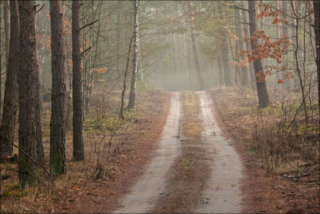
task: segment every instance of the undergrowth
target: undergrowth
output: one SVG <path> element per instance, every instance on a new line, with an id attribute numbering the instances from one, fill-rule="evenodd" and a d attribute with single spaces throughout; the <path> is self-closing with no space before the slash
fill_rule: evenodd
<path id="1" fill-rule="evenodd" d="M 235 89 L 219 88 L 210 91 L 214 98 L 215 104 L 226 124 L 234 130 L 238 132 L 238 137 L 240 137 L 246 146 L 249 153 L 257 157 L 257 164 L 266 169 L 268 173 L 275 172 L 285 172 L 294 171 L 301 174 L 304 165 L 313 165 L 319 163 L 319 113 L 316 107 L 317 103 L 311 103 L 308 108 L 309 124 L 306 125 L 303 111 L 301 109 L 301 105 L 297 94 L 292 92 L 285 95 L 279 92 L 270 95 L 271 105 L 263 109 L 259 109 L 257 105 L 257 98 L 255 94 L 252 90 L 243 91 L 239 92 Z"/>

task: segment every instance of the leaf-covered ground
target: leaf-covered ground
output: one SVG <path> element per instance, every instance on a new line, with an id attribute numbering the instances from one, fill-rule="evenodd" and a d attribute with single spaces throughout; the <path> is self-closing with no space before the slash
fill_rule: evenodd
<path id="1" fill-rule="evenodd" d="M 125 114 L 125 121 L 118 121 L 119 101 L 120 93 L 115 93 L 107 99 L 93 99 L 93 105 L 84 122 L 84 132 L 85 162 L 72 162 L 72 131 L 67 132 L 66 138 L 67 174 L 56 177 L 54 187 L 48 186 L 50 182 L 44 172 L 40 173 L 41 184 L 35 187 L 28 186 L 24 189 L 19 190 L 17 173 L 7 167 L 17 169 L 17 164 L 8 162 L 1 164 L 1 213 L 8 213 L 29 212 L 33 213 L 52 212 L 82 212 L 86 213 L 99 212 L 107 212 L 118 206 L 118 198 L 127 193 L 129 188 L 143 172 L 144 167 L 148 162 L 157 146 L 157 141 L 161 133 L 166 120 L 169 104 L 169 98 L 168 93 L 160 90 L 148 90 L 137 93 L 136 102 L 136 109 Z M 47 167 L 49 156 L 49 130 L 50 111 L 46 108 L 49 104 L 44 106 L 43 123 L 44 134 L 43 138 Z M 103 199 L 103 204 L 99 201 Z"/>
<path id="2" fill-rule="evenodd" d="M 226 136 L 235 140 L 236 149 L 241 156 L 246 169 L 246 177 L 243 181 L 244 204 L 243 209 L 243 213 L 284 213 L 289 210 L 301 213 L 319 213 L 320 192 L 319 171 L 319 146 L 314 140 L 319 132 L 315 127 L 318 122 L 317 117 L 318 113 L 314 112 L 314 123 L 305 129 L 302 128 L 294 130 L 296 138 L 299 140 L 302 134 L 305 140 L 305 151 L 298 146 L 297 150 L 283 151 L 279 148 L 274 147 L 270 148 L 271 145 L 278 145 L 282 142 L 278 135 L 273 135 L 270 131 L 276 132 L 280 130 L 285 132 L 291 127 L 285 126 L 279 128 L 279 122 L 285 120 L 289 123 L 293 117 L 297 105 L 299 104 L 294 96 L 286 98 L 284 103 L 282 97 L 271 97 L 272 105 L 264 110 L 259 110 L 256 105 L 256 98 L 252 92 L 245 92 L 239 93 L 232 89 L 221 88 L 219 89 L 210 90 L 217 111 L 216 116 L 218 118 L 219 124 Z M 272 151 L 285 152 L 291 158 L 277 158 Z M 303 119 L 297 119 L 299 127 L 303 127 Z M 277 142 L 273 144 L 266 140 L 269 136 L 274 137 L 269 140 Z M 265 134 L 256 135 L 257 130 Z M 263 151 L 271 152 L 266 154 L 259 154 Z M 297 151 L 301 150 L 301 155 L 297 155 Z M 266 146 L 262 150 L 259 145 Z M 309 115 L 312 115 L 310 108 Z M 298 140 L 296 144 L 301 144 Z M 290 114 L 284 111 L 290 111 Z"/>

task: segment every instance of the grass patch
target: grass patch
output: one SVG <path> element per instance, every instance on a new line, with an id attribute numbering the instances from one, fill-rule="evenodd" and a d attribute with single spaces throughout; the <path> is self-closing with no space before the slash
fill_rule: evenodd
<path id="1" fill-rule="evenodd" d="M 201 122 L 199 119 L 199 101 L 195 92 L 189 91 L 184 91 L 182 96 L 183 100 L 183 111 L 185 120 L 183 121 L 182 128 L 182 133 L 185 137 L 192 138 L 199 138 L 201 137 L 202 127 Z"/>

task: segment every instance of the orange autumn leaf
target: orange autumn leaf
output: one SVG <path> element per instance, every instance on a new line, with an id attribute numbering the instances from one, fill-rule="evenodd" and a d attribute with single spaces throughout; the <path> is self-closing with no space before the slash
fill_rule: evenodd
<path id="1" fill-rule="evenodd" d="M 284 80 L 283 79 L 279 79 L 278 82 L 278 84 L 280 84 L 284 83 Z"/>

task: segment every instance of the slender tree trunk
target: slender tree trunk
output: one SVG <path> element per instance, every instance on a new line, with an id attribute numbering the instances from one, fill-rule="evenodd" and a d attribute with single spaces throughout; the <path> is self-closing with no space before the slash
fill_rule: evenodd
<path id="1" fill-rule="evenodd" d="M 0 35 L 0 121 L 2 121 L 1 114 L 2 116 L 2 110 L 1 112 L 2 108 L 2 46 L 1 48 L 2 40 Z M 0 17 L 2 17 L 2 1 L 0 1 Z M 0 33 L 2 30 L 2 24 L 1 26 L 2 21 L 0 19 Z M 1 131 L 0 134 L 1 136 Z M 1 139 L 0 141 L 1 143 Z"/>
<path id="2" fill-rule="evenodd" d="M 248 24 L 247 11 L 242 11 L 242 22 L 243 22 L 245 38 L 250 38 L 249 26 Z M 253 89 L 255 88 L 256 84 L 255 85 L 256 79 L 253 64 L 253 62 L 249 62 L 249 68 L 250 84 Z M 250 42 L 247 42 L 246 45 L 247 50 L 250 51 L 251 51 L 251 46 Z M 245 5 L 245 1 L 240 1 L 242 9 L 243 8 L 248 8 Z"/>
<path id="3" fill-rule="evenodd" d="M 260 32 L 262 29 L 264 32 L 264 19 L 260 19 L 260 24 L 259 28 Z M 265 71 L 265 67 L 267 63 L 267 59 L 265 58 L 263 58 L 262 61 L 263 67 L 263 71 Z M 260 0 L 260 3 L 264 3 L 264 0 Z M 262 41 L 260 41 L 260 44 L 262 44 Z"/>
<path id="4" fill-rule="evenodd" d="M 282 36 L 286 37 L 283 42 L 283 47 L 287 45 L 284 44 L 286 40 L 288 40 L 289 35 L 288 34 L 288 25 L 284 23 L 283 22 L 282 29 Z M 282 11 L 283 13 L 282 18 L 284 19 L 288 18 L 286 16 L 287 13 L 288 15 L 288 2 L 286 1 L 282 1 Z M 287 70 L 288 66 L 288 51 L 285 51 L 283 54 L 282 66 L 284 66 Z M 284 71 L 282 71 L 282 79 L 283 79 L 285 83 L 287 83 L 286 76 L 285 77 L 286 72 Z"/>
<path id="5" fill-rule="evenodd" d="M 234 80 L 236 86 L 239 87 L 241 86 L 242 79 L 241 72 L 240 74 L 241 67 L 240 67 L 236 65 L 232 66 L 234 67 L 234 71 L 235 75 L 234 78 L 235 82 Z M 234 61 L 238 63 L 240 62 L 239 58 L 237 56 L 240 49 L 239 48 L 239 40 L 235 42 L 235 51 L 232 50 L 233 49 L 232 47 L 232 43 L 229 38 L 229 42 L 231 49 L 232 55 L 232 61 Z M 234 21 L 237 22 L 237 20 Z M 237 28 L 236 30 L 238 30 Z"/>
<path id="6" fill-rule="evenodd" d="M 50 170 L 52 174 L 62 174 L 66 173 L 65 154 L 65 111 L 66 87 L 65 82 L 64 59 L 63 20 L 63 15 L 61 5 L 61 0 L 50 0 L 51 33 L 51 41 L 52 59 L 51 63 L 52 69 L 52 85 L 51 106 L 52 112 L 51 116 L 50 129 Z"/>
<path id="7" fill-rule="evenodd" d="M 175 45 L 175 39 L 174 32 L 172 32 L 172 46 L 173 50 L 172 48 L 173 54 L 173 58 L 174 72 L 176 72 L 176 60 Z M 171 21 L 171 26 L 173 31 L 174 26 L 173 22 L 173 18 Z"/>
<path id="8" fill-rule="evenodd" d="M 82 106 L 82 101 L 81 78 L 81 63 L 80 40 L 80 0 L 73 0 L 72 3 L 72 49 L 73 71 L 73 80 L 72 78 L 73 84 L 73 160 L 80 161 L 84 160 L 84 149 L 82 131 L 82 126 L 83 120 L 82 113 L 83 115 Z"/>
<path id="9" fill-rule="evenodd" d="M 35 53 L 37 66 L 36 84 L 37 92 L 37 96 L 38 98 L 36 104 L 36 118 L 37 130 L 36 135 L 37 143 L 36 148 L 37 146 L 37 160 L 39 163 L 43 163 L 44 161 L 44 152 L 42 139 L 42 135 L 41 108 L 42 110 L 41 93 L 40 74 L 39 70 L 38 51 L 38 45 L 36 41 L 35 46 L 36 46 L 35 50 Z M 36 29 L 36 21 L 33 23 L 35 24 L 34 28 Z"/>
<path id="10" fill-rule="evenodd" d="M 179 50 L 179 67 L 180 73 L 182 70 L 182 60 L 181 47 L 181 43 L 180 32 L 178 35 Z"/>
<path id="11" fill-rule="evenodd" d="M 295 68 L 297 63 L 295 61 L 295 52 L 297 49 L 296 42 L 297 44 L 297 37 L 296 24 L 296 20 L 297 19 L 293 18 L 291 20 L 291 34 L 292 32 L 291 39 L 291 43 L 294 49 L 294 51 L 292 53 L 292 67 Z M 291 0 L 290 2 L 291 14 L 292 17 L 295 17 L 296 13 L 295 5 L 295 1 Z M 297 79 L 299 78 L 295 77 L 293 83 L 293 89 L 295 85 L 295 81 L 299 80 Z M 297 71 L 293 72 L 296 73 L 296 72 Z"/>
<path id="12" fill-rule="evenodd" d="M 134 0 L 134 45 L 133 64 L 132 73 L 131 86 L 129 99 L 128 108 L 129 110 L 135 108 L 135 104 L 136 88 L 136 82 L 138 67 L 138 37 L 137 39 L 138 25 L 138 2 L 140 0 Z"/>
<path id="13" fill-rule="evenodd" d="M 259 102 L 259 107 L 262 108 L 267 107 L 269 104 L 270 103 L 266 86 L 266 84 L 265 80 L 261 81 L 257 78 L 256 79 L 257 90 Z M 256 10 L 255 5 L 256 1 L 254 0 L 250 1 L 249 2 L 249 15 L 250 31 L 250 35 L 252 35 L 257 31 Z M 255 60 L 254 63 L 255 74 L 257 74 L 264 69 L 262 67 L 262 62 L 259 60 Z M 256 48 L 256 46 L 255 41 L 251 40 L 251 46 L 254 51 Z"/>
<path id="14" fill-rule="evenodd" d="M 295 1 L 296 7 L 296 15 L 297 17 L 296 22 L 297 28 L 296 33 L 297 37 L 299 36 L 300 32 L 299 33 L 299 29 L 301 26 L 302 8 L 302 2 L 301 0 L 297 0 Z M 303 61 L 303 53 L 301 49 L 302 49 L 302 44 L 301 40 L 297 39 L 298 40 L 297 47 L 298 62 L 299 70 L 302 71 L 303 69 L 301 65 Z M 294 78 L 295 88 L 299 89 L 298 88 L 300 87 L 300 82 L 298 76 L 299 76 L 298 71 L 295 74 L 296 78 Z"/>
<path id="15" fill-rule="evenodd" d="M 235 9 L 236 22 L 237 34 L 237 35 L 239 39 L 239 51 L 241 51 L 245 49 L 244 44 L 243 31 L 243 27 L 240 20 L 242 20 L 242 17 L 239 9 Z M 243 87 L 249 87 L 249 82 L 248 69 L 245 65 L 241 66 L 242 75 L 242 79 L 241 83 Z M 246 60 L 246 56 L 244 55 L 242 55 L 241 60 L 245 61 Z M 236 57 L 238 58 L 238 53 L 236 53 Z"/>
<path id="16" fill-rule="evenodd" d="M 69 86 L 67 90 L 66 91 L 66 109 L 65 126 L 66 132 L 70 131 L 72 127 L 72 86 L 72 74 L 71 65 L 69 65 L 70 55 L 69 57 L 69 52 L 70 51 L 66 50 L 66 58 L 67 64 L 66 62 L 67 68 L 68 86 Z M 64 46 L 67 47 L 68 47 L 68 40 L 65 33 L 63 33 L 64 42 Z M 65 6 L 64 4 L 65 0 L 63 0 L 62 6 L 63 16 L 65 17 L 66 12 L 65 11 Z"/>
<path id="17" fill-rule="evenodd" d="M 9 0 L 4 0 L 4 18 L 5 42 L 5 47 L 6 59 L 5 64 L 7 68 L 9 58 L 9 54 L 10 36 L 10 23 L 9 19 L 10 13 L 10 9 Z"/>
<path id="18" fill-rule="evenodd" d="M 129 44 L 129 48 L 127 56 L 127 61 L 126 68 L 124 76 L 123 85 L 123 89 L 121 95 L 121 103 L 119 117 L 122 120 L 126 119 L 124 117 L 124 98 L 126 90 L 126 80 L 129 66 L 130 62 L 130 55 L 131 51 L 132 41 L 134 37 L 134 34 L 131 39 Z"/>
<path id="19" fill-rule="evenodd" d="M 204 82 L 202 76 L 201 69 L 199 61 L 197 49 L 196 44 L 196 39 L 194 21 L 193 4 L 192 0 L 191 2 L 190 0 L 190 5 L 191 23 L 191 32 L 192 46 L 194 57 L 195 64 L 197 77 L 199 86 L 199 90 L 204 90 Z"/>
<path id="20" fill-rule="evenodd" d="M 35 20 L 35 0 L 29 0 L 27 1 L 19 1 L 20 26 L 20 69 L 18 81 L 19 85 L 19 158 L 18 162 L 19 176 L 19 182 L 20 188 L 23 188 L 26 184 L 33 185 L 37 183 L 37 166 L 35 162 L 37 159 L 37 148 L 36 150 L 37 142 L 37 111 L 39 111 L 37 102 L 39 100 L 36 81 L 38 81 L 38 71 L 36 55 L 36 43 Z"/>
<path id="21" fill-rule="evenodd" d="M 188 33 L 187 31 L 185 34 L 185 52 L 184 50 L 185 54 L 185 64 L 186 80 L 186 89 L 189 89 L 190 83 L 190 76 L 189 72 L 190 66 L 189 68 L 188 64 L 190 61 L 190 55 L 188 39 L 189 38 Z M 188 29 L 187 22 L 187 18 L 185 17 L 184 23 L 184 27 L 187 29 Z"/>
<path id="22" fill-rule="evenodd" d="M 220 86 L 224 86 L 225 85 L 224 82 L 225 84 L 224 75 L 223 68 L 222 59 L 221 55 L 218 53 L 217 61 L 218 61 L 219 77 L 219 84 Z"/>
<path id="23" fill-rule="evenodd" d="M 316 44 L 316 58 L 317 70 L 318 88 L 318 99 L 319 111 L 320 109 L 320 1 L 318 0 L 313 0 L 314 8 L 314 29 Z M 319 141 L 320 139 L 320 133 L 319 135 Z M 320 119 L 319 121 L 319 126 L 320 124 Z M 319 116 L 320 118 L 320 115 Z"/>
<path id="24" fill-rule="evenodd" d="M 144 80 L 144 76 L 142 63 L 141 56 L 141 46 L 139 30 L 139 26 L 138 26 L 137 30 L 136 34 L 137 32 L 136 38 L 137 36 L 137 50 L 138 48 L 137 57 L 137 81 L 143 82 Z"/>
<path id="25" fill-rule="evenodd" d="M 121 15 L 121 10 L 118 10 L 117 13 L 117 36 L 116 40 L 117 38 L 116 55 L 117 59 L 116 60 L 116 64 L 117 62 L 116 66 L 117 72 L 120 72 L 120 66 L 119 68 L 120 64 L 120 37 L 121 37 L 120 33 L 121 23 L 120 25 Z"/>
<path id="26" fill-rule="evenodd" d="M 277 38 L 275 39 L 279 40 L 281 36 L 280 27 L 281 29 L 281 23 L 277 22 L 276 27 L 276 36 Z M 279 63 L 277 63 L 277 69 L 276 78 L 276 82 L 281 78 L 280 73 L 280 67 L 281 67 Z M 277 10 L 280 10 L 280 1 L 278 0 L 276 0 L 276 6 Z M 277 17 L 280 18 L 280 16 Z"/>
<path id="27" fill-rule="evenodd" d="M 18 102 L 18 87 L 17 76 L 20 68 L 19 65 L 20 38 L 20 26 L 18 2 L 17 0 L 10 0 L 11 22 L 11 28 L 10 26 L 11 34 L 10 44 L 9 59 L 7 69 L 5 88 L 4 95 L 4 106 L 3 111 L 2 122 L 0 130 L 0 140 L 1 144 L 0 151 L 0 155 L 5 154 L 12 155 L 13 149 L 14 135 L 16 119 L 17 110 Z"/>
<path id="28" fill-rule="evenodd" d="M 221 52 L 223 65 L 224 71 L 224 75 L 225 85 L 232 88 L 233 84 L 231 77 L 230 70 L 229 62 L 230 64 L 229 40 L 229 36 L 228 32 L 224 29 L 223 30 L 222 36 L 223 38 L 221 41 Z M 218 6 L 218 12 L 219 16 L 222 16 L 223 13 L 222 8 L 220 3 Z"/>

